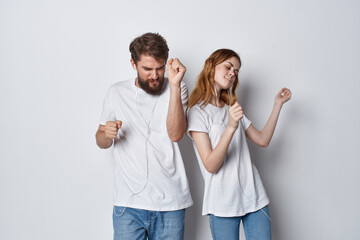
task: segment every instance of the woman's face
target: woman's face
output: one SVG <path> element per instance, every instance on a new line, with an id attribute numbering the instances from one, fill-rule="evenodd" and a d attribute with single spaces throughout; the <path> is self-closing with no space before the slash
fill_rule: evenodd
<path id="1" fill-rule="evenodd" d="M 232 57 L 215 66 L 215 77 L 214 75 L 215 85 L 216 89 L 219 91 L 222 89 L 227 89 L 232 86 L 238 74 L 240 68 L 240 64 L 239 60 L 235 57 Z"/>

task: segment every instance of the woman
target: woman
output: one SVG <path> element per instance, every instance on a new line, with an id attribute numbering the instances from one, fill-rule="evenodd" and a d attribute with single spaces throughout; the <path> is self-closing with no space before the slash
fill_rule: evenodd
<path id="1" fill-rule="evenodd" d="M 244 115 L 242 109 L 237 100 L 235 91 L 238 85 L 238 73 L 241 66 L 240 57 L 234 51 L 227 49 L 218 49 L 206 61 L 203 69 L 199 76 L 195 87 L 190 97 L 188 105 L 188 134 L 193 140 L 195 151 L 205 183 L 202 215 L 209 215 L 210 226 L 213 239 L 222 239 L 226 240 L 239 239 L 239 226 L 242 219 L 247 240 L 258 239 L 271 239 L 270 219 L 268 207 L 269 201 L 257 170 L 251 161 L 247 144 L 246 137 L 259 146 L 267 147 L 271 139 L 283 104 L 291 98 L 291 91 L 284 87 L 276 96 L 272 112 L 263 130 L 259 132 Z"/>

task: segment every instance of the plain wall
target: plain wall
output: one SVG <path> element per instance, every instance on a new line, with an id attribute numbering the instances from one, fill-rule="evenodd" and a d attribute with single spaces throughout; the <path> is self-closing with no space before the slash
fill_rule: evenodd
<path id="1" fill-rule="evenodd" d="M 124 1 L 64 0 L 48 1 L 0 0 L 0 239 L 12 240 L 29 239 L 89 240 L 112 239 L 112 207 L 113 163 L 112 150 L 100 150 L 95 143 L 95 134 L 106 90 L 114 82 L 135 77 L 137 73 L 131 68 L 128 47 L 132 39 L 146 32 L 158 32 L 167 39 L 170 49 L 170 57 L 178 57 L 188 69 L 184 80 L 191 91 L 207 57 L 218 48 L 231 48 L 240 54 L 243 63 L 240 73 L 240 85 L 237 92 L 245 113 L 257 128 L 263 128 L 271 111 L 276 93 L 285 85 L 293 91 L 293 99 L 284 105 L 273 140 L 267 150 L 250 144 L 251 155 L 260 173 L 270 199 L 273 240 L 344 239 L 351 240 L 360 239 L 359 147 L 360 87 L 360 3 L 354 0 L 256 1 Z M 180 143 L 195 205 L 187 210 L 185 240 L 211 239 L 207 217 L 201 216 L 203 182 L 190 139 L 186 135 Z"/>

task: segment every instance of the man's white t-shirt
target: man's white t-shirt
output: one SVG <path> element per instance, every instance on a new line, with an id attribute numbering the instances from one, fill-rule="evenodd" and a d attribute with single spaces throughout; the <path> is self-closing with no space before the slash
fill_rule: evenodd
<path id="1" fill-rule="evenodd" d="M 166 123 L 170 93 L 167 79 L 165 79 L 162 93 L 159 95 L 152 95 L 147 93 L 135 85 L 135 79 L 131 79 L 113 84 L 108 91 L 104 101 L 102 114 L 99 123 L 101 125 L 106 125 L 106 121 L 112 121 L 121 120 L 122 124 L 114 143 L 115 173 L 114 198 L 114 205 L 142 209 L 157 211 L 169 211 L 183 209 L 191 206 L 193 202 L 191 197 L 186 174 L 180 151 L 177 143 L 172 141 L 168 136 Z M 183 82 L 181 85 L 181 97 L 184 108 L 186 106 L 188 95 L 186 86 Z"/>
<path id="2" fill-rule="evenodd" d="M 194 142 L 193 143 L 195 151 L 205 183 L 204 189 L 203 206 L 202 215 L 211 214 L 221 217 L 225 217 L 242 216 L 250 212 L 256 211 L 267 205 L 269 201 L 257 170 L 250 157 L 245 132 L 252 123 L 244 116 L 239 122 L 239 126 L 235 132 L 228 149 L 226 157 L 221 167 L 218 172 L 214 174 L 207 171 L 203 164 Z M 213 150 L 218 143 L 227 125 L 228 119 L 228 111 L 229 107 L 226 104 L 223 108 L 219 108 L 210 104 L 200 107 L 200 104 L 196 104 L 187 112 L 188 130 L 189 137 L 191 131 L 203 132 L 208 133 Z"/>

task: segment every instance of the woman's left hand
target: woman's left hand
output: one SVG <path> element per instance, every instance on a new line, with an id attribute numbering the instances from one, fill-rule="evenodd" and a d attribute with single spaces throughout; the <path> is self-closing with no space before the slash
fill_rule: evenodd
<path id="1" fill-rule="evenodd" d="M 292 95 L 291 91 L 289 90 L 291 89 L 286 88 L 282 88 L 278 94 L 276 95 L 275 102 L 278 103 L 283 104 L 290 100 Z"/>

